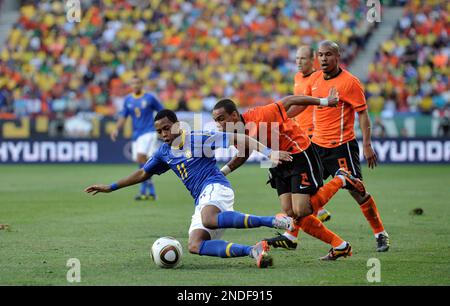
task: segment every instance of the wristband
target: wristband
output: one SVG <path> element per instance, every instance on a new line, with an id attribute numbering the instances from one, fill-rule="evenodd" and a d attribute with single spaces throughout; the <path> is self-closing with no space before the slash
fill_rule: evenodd
<path id="1" fill-rule="evenodd" d="M 110 185 L 110 187 L 111 191 L 115 191 L 115 190 L 119 189 L 118 184 L 116 183 L 114 183 Z"/>
<path id="2" fill-rule="evenodd" d="M 230 173 L 232 172 L 230 167 L 228 165 L 224 165 L 226 166 L 222 167 L 220 171 L 222 172 L 224 176 L 226 176 Z"/>
<path id="3" fill-rule="evenodd" d="M 327 98 L 320 98 L 320 105 L 323 106 L 327 106 L 329 105 L 328 100 Z"/>
<path id="4" fill-rule="evenodd" d="M 270 157 L 268 156 L 272 153 L 272 149 L 271 149 L 267 147 L 265 147 L 262 151 L 261 153 L 267 157 Z"/>

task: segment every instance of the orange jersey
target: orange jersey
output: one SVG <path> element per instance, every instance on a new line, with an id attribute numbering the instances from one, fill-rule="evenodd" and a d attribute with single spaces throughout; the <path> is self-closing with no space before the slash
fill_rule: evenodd
<path id="1" fill-rule="evenodd" d="M 344 68 L 338 75 L 325 81 L 322 70 L 312 75 L 305 94 L 311 96 L 321 98 L 326 98 L 331 88 L 335 86 L 339 94 L 339 102 L 336 108 L 317 106 L 315 108 L 314 129 L 312 141 L 320 146 L 330 148 L 336 147 L 351 140 L 355 139 L 354 126 L 355 112 L 359 112 L 367 109 L 367 106 L 363 87 L 358 79 Z"/>
<path id="2" fill-rule="evenodd" d="M 306 106 L 304 110 L 298 115 L 294 119 L 307 134 L 308 136 L 312 136 L 314 127 L 313 119 L 314 117 L 314 106 Z M 312 74 L 305 77 L 303 75 L 300 71 L 295 76 L 294 95 L 305 95 L 308 86 L 308 82 Z"/>
<path id="3" fill-rule="evenodd" d="M 307 149 L 311 143 L 309 138 L 296 122 L 287 116 L 285 108 L 281 102 L 278 102 L 251 109 L 243 114 L 242 115 L 249 136 L 257 139 L 265 145 L 275 150 L 280 150 L 287 151 L 293 154 L 299 153 Z M 272 144 L 272 138 L 276 140 L 278 136 L 278 148 Z M 279 132 L 277 133 L 277 127 Z"/>

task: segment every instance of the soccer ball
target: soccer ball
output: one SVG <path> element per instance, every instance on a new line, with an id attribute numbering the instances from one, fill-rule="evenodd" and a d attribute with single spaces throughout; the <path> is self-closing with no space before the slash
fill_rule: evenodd
<path id="1" fill-rule="evenodd" d="M 162 237 L 156 240 L 153 244 L 151 250 L 151 257 L 155 264 L 162 268 L 174 268 L 180 264 L 183 253 L 182 247 L 179 241 L 172 237 L 166 236 L 168 237 Z"/>

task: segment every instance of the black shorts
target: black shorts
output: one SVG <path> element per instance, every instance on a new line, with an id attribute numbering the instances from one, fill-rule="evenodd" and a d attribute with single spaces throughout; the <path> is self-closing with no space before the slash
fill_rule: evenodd
<path id="1" fill-rule="evenodd" d="M 319 156 L 323 166 L 323 180 L 327 179 L 330 175 L 334 176 L 335 172 L 340 168 L 344 168 L 351 172 L 354 177 L 362 179 L 362 175 L 361 170 L 359 156 L 359 148 L 358 143 L 356 139 L 355 139 L 334 148 L 328 148 L 322 147 L 316 144 L 313 144 Z"/>
<path id="2" fill-rule="evenodd" d="M 294 161 L 284 163 L 269 170 L 271 176 L 270 183 L 273 188 L 277 189 L 278 195 L 289 193 L 311 194 L 315 194 L 319 188 L 323 186 L 322 173 L 322 166 L 318 155 L 312 144 L 303 152 L 292 155 Z"/>

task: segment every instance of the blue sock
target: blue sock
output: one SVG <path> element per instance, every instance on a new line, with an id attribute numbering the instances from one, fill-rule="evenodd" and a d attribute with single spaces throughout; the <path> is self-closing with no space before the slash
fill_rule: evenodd
<path id="1" fill-rule="evenodd" d="M 218 228 L 252 228 L 264 226 L 267 227 L 273 227 L 272 223 L 275 217 L 271 216 L 264 217 L 260 216 L 256 216 L 233 211 L 226 211 L 218 214 Z"/>
<path id="2" fill-rule="evenodd" d="M 146 193 L 146 187 L 147 185 L 145 181 L 141 183 L 140 186 L 140 193 L 141 195 L 145 195 Z M 144 165 L 145 164 L 139 164 L 139 168 L 141 169 Z"/>
<path id="3" fill-rule="evenodd" d="M 147 185 L 147 189 L 149 190 L 149 194 L 153 196 L 156 196 L 154 185 L 151 179 L 149 179 L 145 182 Z"/>
<path id="4" fill-rule="evenodd" d="M 249 246 L 232 243 L 222 240 L 206 240 L 201 243 L 200 248 L 199 255 L 213 256 L 218 257 L 226 258 L 233 257 L 240 257 L 247 256 L 251 253 L 252 246 Z"/>

